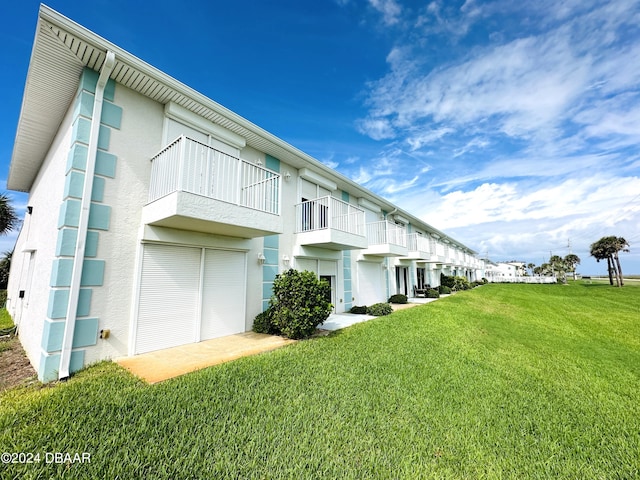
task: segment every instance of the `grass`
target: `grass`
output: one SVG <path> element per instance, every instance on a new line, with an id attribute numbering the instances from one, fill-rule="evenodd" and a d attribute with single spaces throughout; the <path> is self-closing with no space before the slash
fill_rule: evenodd
<path id="1" fill-rule="evenodd" d="M 1 308 L 0 311 L 0 331 L 11 329 L 14 327 L 14 324 L 11 317 L 8 312 L 5 308 Z"/>
<path id="2" fill-rule="evenodd" d="M 66 475 L 75 478 L 340 478 L 637 478 L 640 468 L 640 287 L 615 288 L 578 282 L 570 285 L 490 285 L 364 323 L 325 337 L 299 343 L 273 352 L 225 364 L 149 387 L 111 363 L 100 363 L 53 387 L 14 389 L 0 396 L 0 451 L 19 452 L 91 453 L 91 463 L 8 465 L 9 478 L 37 478 Z"/>

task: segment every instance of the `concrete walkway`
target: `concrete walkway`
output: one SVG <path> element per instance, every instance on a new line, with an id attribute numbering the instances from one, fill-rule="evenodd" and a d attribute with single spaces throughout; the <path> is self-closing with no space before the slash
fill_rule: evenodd
<path id="1" fill-rule="evenodd" d="M 152 384 L 211 366 L 223 363 L 243 357 L 269 351 L 296 342 L 282 337 L 250 332 L 238 334 L 147 353 L 134 356 L 115 359 L 117 363 L 125 368 L 135 375 Z"/>
<path id="2" fill-rule="evenodd" d="M 238 334 L 151 352 L 130 357 L 124 357 L 114 360 L 136 376 L 151 384 L 159 382 L 204 368 L 248 356 L 270 351 L 295 342 L 286 338 L 250 332 Z M 320 326 L 321 330 L 334 331 L 378 317 L 345 313 L 334 313 Z M 401 305 L 393 304 L 393 309 L 397 310 L 412 307 L 432 301 L 437 299 L 412 298 L 410 303 Z"/>

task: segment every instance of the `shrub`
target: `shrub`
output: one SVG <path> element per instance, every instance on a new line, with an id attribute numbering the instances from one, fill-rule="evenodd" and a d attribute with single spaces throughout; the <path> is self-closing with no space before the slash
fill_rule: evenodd
<path id="1" fill-rule="evenodd" d="M 455 277 L 451 276 L 448 276 L 441 273 L 440 278 L 440 286 L 444 286 L 453 289 L 455 285 Z"/>
<path id="2" fill-rule="evenodd" d="M 350 309 L 350 313 L 355 314 L 366 314 L 367 312 L 367 307 L 365 306 L 354 306 Z"/>
<path id="3" fill-rule="evenodd" d="M 440 285 L 438 288 L 439 294 L 450 294 L 451 292 L 451 288 L 447 286 L 443 285 Z"/>
<path id="4" fill-rule="evenodd" d="M 273 322 L 272 314 L 273 310 L 270 306 L 267 310 L 257 315 L 254 320 L 253 327 L 253 331 L 257 333 L 261 333 L 273 335 L 279 335 L 280 331 Z"/>
<path id="5" fill-rule="evenodd" d="M 367 308 L 367 313 L 374 316 L 382 316 L 391 314 L 394 311 L 389 303 L 377 303 L 372 305 Z"/>
<path id="6" fill-rule="evenodd" d="M 286 337 L 294 339 L 306 338 L 314 333 L 315 329 L 327 319 L 331 312 L 332 304 L 326 299 L 330 297 L 330 285 L 325 281 L 319 280 L 313 272 L 305 271 L 301 272 L 293 269 L 289 270 L 276 276 L 273 286 L 273 295 L 270 301 L 270 315 L 274 326 Z"/>
<path id="7" fill-rule="evenodd" d="M 388 301 L 389 303 L 402 304 L 406 304 L 408 300 L 406 295 L 402 294 L 395 294 L 390 297 Z"/>
<path id="8" fill-rule="evenodd" d="M 426 298 L 438 298 L 440 297 L 440 293 L 435 289 L 428 289 L 426 293 Z"/>
<path id="9" fill-rule="evenodd" d="M 454 278 L 454 285 L 453 289 L 457 291 L 467 290 L 471 288 L 471 284 L 470 283 L 465 277 L 457 276 L 455 277 Z"/>

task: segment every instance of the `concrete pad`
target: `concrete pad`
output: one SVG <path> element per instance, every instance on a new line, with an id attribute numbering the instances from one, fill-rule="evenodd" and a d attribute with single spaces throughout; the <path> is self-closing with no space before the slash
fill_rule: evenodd
<path id="1" fill-rule="evenodd" d="M 151 384 L 198 370 L 204 368 L 248 356 L 273 350 L 296 341 L 281 337 L 251 332 L 243 333 L 151 352 L 134 356 L 116 359 L 116 363 L 122 366 L 138 377 Z"/>

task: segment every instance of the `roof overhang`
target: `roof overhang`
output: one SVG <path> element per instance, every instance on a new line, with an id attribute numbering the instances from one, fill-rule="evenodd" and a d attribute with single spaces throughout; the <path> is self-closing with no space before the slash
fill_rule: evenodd
<path id="1" fill-rule="evenodd" d="M 166 74 L 45 5 L 40 5 L 38 20 L 7 183 L 8 189 L 29 192 L 49 150 L 61 123 L 76 94 L 81 74 L 85 67 L 100 72 L 108 50 L 115 52 L 116 64 L 110 76 L 114 81 L 164 105 L 172 102 L 246 139 L 247 145 L 266 153 L 296 168 L 306 168 L 334 178 L 339 189 L 349 191 L 358 191 L 361 197 L 389 209 L 398 208 L 387 200 L 366 189 L 312 157 Z M 407 217 L 422 228 L 448 239 L 454 244 L 471 253 L 476 253 L 408 212 L 397 209 L 397 213 Z"/>

